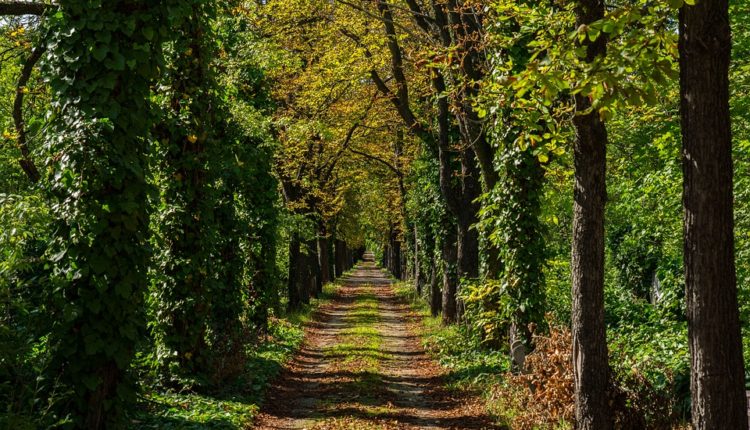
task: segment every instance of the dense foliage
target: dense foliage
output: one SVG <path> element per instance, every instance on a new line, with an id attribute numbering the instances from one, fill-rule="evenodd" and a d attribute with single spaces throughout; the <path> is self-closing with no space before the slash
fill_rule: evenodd
<path id="1" fill-rule="evenodd" d="M 450 383 L 486 390 L 492 412 L 513 427 L 568 425 L 576 418 L 575 366 L 570 363 L 577 321 L 574 225 L 583 172 L 575 145 L 586 132 L 585 119 L 606 130 L 606 211 L 603 218 L 603 311 L 610 373 L 604 384 L 617 410 L 617 427 L 670 428 L 691 420 L 690 361 L 683 230 L 683 156 L 681 132 L 678 33 L 679 14 L 696 2 L 639 0 L 607 4 L 603 18 L 582 22 L 583 1 L 537 3 L 513 0 L 239 1 L 64 0 L 24 5 L 0 20 L 0 401 L 0 428 L 126 428 L 135 421 L 146 427 L 191 421 L 168 406 L 195 402 L 199 411 L 237 410 L 231 425 L 248 426 L 268 380 L 301 341 L 297 318 L 369 248 L 402 285 L 401 294 L 429 303 L 427 346 L 460 376 Z M 750 23 L 750 4 L 734 0 L 729 4 L 733 38 L 729 83 L 734 165 L 735 258 L 746 374 L 750 375 Z M 524 411 L 517 399 L 537 400 L 537 407 Z M 225 404 L 227 393 L 245 400 Z"/>

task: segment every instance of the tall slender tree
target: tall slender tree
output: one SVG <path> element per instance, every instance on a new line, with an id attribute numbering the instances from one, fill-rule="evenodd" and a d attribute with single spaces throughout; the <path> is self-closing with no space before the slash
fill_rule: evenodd
<path id="1" fill-rule="evenodd" d="M 748 429 L 747 404 L 744 388 L 743 357 L 738 308 L 734 248 L 732 141 L 730 123 L 728 75 L 731 51 L 731 40 L 727 0 L 700 0 L 694 6 L 686 5 L 680 10 L 679 19 L 680 88 L 683 153 L 684 255 L 691 371 L 692 418 L 694 429 Z"/>
<path id="2" fill-rule="evenodd" d="M 607 398 L 607 388 L 609 380 L 608 354 L 604 316 L 604 256 L 605 246 L 604 225 L 606 194 L 606 148 L 608 141 L 606 126 L 595 109 L 585 113 L 591 106 L 591 99 L 580 93 L 575 96 L 576 109 L 580 112 L 573 120 L 576 133 L 574 148 L 575 187 L 574 191 L 572 257 L 572 331 L 576 420 L 578 428 L 588 430 L 606 430 L 612 428 L 613 424 Z M 577 26 L 588 25 L 604 17 L 604 2 L 600 0 L 581 0 L 576 7 Z M 606 54 L 606 37 L 602 34 L 592 42 L 588 37 L 583 42 L 586 49 L 586 61 L 591 64 Z"/>

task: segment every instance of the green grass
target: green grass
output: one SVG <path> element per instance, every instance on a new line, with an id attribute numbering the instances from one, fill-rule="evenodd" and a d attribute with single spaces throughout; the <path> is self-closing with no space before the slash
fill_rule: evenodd
<path id="1" fill-rule="evenodd" d="M 342 330 L 338 342 L 326 351 L 327 356 L 336 360 L 339 366 L 351 371 L 357 375 L 354 385 L 359 393 L 367 393 L 382 385 L 379 370 L 381 362 L 390 358 L 389 354 L 382 352 L 382 336 L 377 326 L 379 320 L 378 305 L 378 299 L 367 289 L 365 292 L 357 296 L 353 307 L 345 317 L 345 321 L 351 326 Z"/>
<path id="2" fill-rule="evenodd" d="M 299 311 L 279 319 L 271 319 L 269 326 L 269 338 L 259 344 L 248 347 L 248 360 L 245 373 L 232 384 L 209 394 L 183 393 L 153 389 L 147 389 L 138 405 L 137 410 L 131 413 L 129 429 L 144 429 L 208 429 L 231 430 L 250 428 L 263 400 L 266 389 L 270 383 L 281 371 L 285 362 L 299 349 L 304 337 L 303 325 L 310 320 L 314 310 L 321 304 L 329 300 L 338 286 L 328 284 L 321 297 Z"/>

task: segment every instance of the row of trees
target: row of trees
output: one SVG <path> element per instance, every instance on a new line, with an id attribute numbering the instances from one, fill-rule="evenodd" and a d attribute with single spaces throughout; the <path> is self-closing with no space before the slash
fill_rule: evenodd
<path id="1" fill-rule="evenodd" d="M 669 3 L 629 2 L 606 7 L 600 0 L 544 5 L 510 1 L 495 1 L 489 6 L 473 1 L 340 2 L 268 2 L 259 13 L 272 23 L 269 39 L 302 57 L 305 70 L 293 85 L 279 87 L 292 97 L 324 94 L 328 108 L 314 118 L 331 122 L 329 115 L 365 105 L 371 114 L 347 120 L 359 129 L 390 128 L 384 140 L 367 139 L 370 162 L 384 164 L 399 187 L 402 208 L 389 208 L 394 217 L 401 211 L 401 222 L 379 231 L 384 265 L 399 277 L 412 276 L 420 292 L 429 287 L 433 312 L 441 312 L 445 324 L 457 321 L 464 306 L 494 320 L 494 330 L 484 335 L 509 340 L 519 368 L 527 348 L 533 348 L 531 326 L 543 331 L 546 321 L 544 230 L 541 209 L 546 169 L 571 154 L 574 179 L 572 218 L 572 319 L 577 421 L 580 428 L 612 428 L 607 392 L 610 380 L 605 319 L 605 220 L 608 124 L 615 114 L 661 103 L 658 94 L 680 70 L 685 216 L 684 233 L 685 281 L 692 367 L 692 416 L 696 428 L 741 428 L 746 426 L 742 352 L 734 262 L 731 145 L 728 78 L 731 49 L 727 2 Z M 480 277 L 484 293 L 460 299 L 459 284 Z M 384 142 L 402 142 L 405 137 L 414 150 L 404 165 L 399 147 L 391 151 Z"/>
<path id="2" fill-rule="evenodd" d="M 197 1 L 76 1 L 49 3 L 0 2 L 0 14 L 22 17 L 9 19 L 2 25 L 17 41 L 11 48 L 25 57 L 16 90 L 19 98 L 14 109 L 14 131 L 6 133 L 6 144 L 21 151 L 20 165 L 29 182 L 8 184 L 2 191 L 18 193 L 20 215 L 14 227 L 4 241 L 3 291 L 8 293 L 3 321 L 10 331 L 3 336 L 3 373 L 11 383 L 2 392 L 10 413 L 28 403 L 40 427 L 111 428 L 122 427 L 125 409 L 134 402 L 137 391 L 132 364 L 136 354 L 146 354 L 162 385 L 182 387 L 210 387 L 243 372 L 249 333 L 264 330 L 270 309 L 278 308 L 276 255 L 279 224 L 277 180 L 273 175 L 272 138 L 267 119 L 272 108 L 262 71 L 252 57 L 220 65 L 221 58 L 242 56 L 248 23 L 223 3 Z M 4 194 L 4 216 L 15 201 Z M 23 101 L 24 93 L 33 95 L 32 103 Z M 10 162 L 2 167 L 12 173 Z"/>
<path id="3" fill-rule="evenodd" d="M 24 55 L 13 76 L 14 106 L 5 138 L 17 152 L 1 165 L 9 172 L 2 191 L 14 194 L 1 218 L 12 232 L 3 243 L 3 282 L 11 297 L 4 321 L 42 343 L 27 342 L 11 355 L 20 369 L 35 356 L 47 377 L 42 396 L 56 419 L 85 429 L 115 426 L 135 392 L 131 363 L 138 349 L 150 355 L 164 385 L 197 387 L 215 384 L 241 372 L 249 332 L 263 331 L 270 313 L 299 309 L 371 247 L 396 278 L 411 279 L 446 325 L 462 320 L 477 327 L 488 345 L 508 348 L 519 371 L 536 334 L 547 330 L 550 310 L 567 308 L 555 322 L 572 327 L 577 421 L 579 428 L 612 429 L 607 392 L 611 383 L 605 304 L 608 242 L 618 264 L 618 277 L 652 287 L 658 263 L 635 265 L 630 257 L 632 219 L 615 232 L 605 231 L 608 181 L 632 164 L 628 158 L 608 167 L 608 147 L 620 151 L 621 123 L 639 115 L 667 123 L 648 111 L 670 103 L 671 88 L 680 92 L 684 182 L 684 277 L 692 366 L 692 417 L 696 428 L 745 428 L 742 352 L 733 248 L 732 151 L 728 76 L 730 49 L 728 4 L 715 0 L 691 4 L 636 1 L 606 5 L 598 0 L 537 4 L 513 1 L 270 0 L 262 2 L 160 1 L 123 0 L 107 2 L 65 0 L 52 4 L 0 2 L 0 14 L 25 17 L 6 22 L 12 50 Z M 559 274 L 550 271 L 550 261 L 568 260 Z M 568 285 L 573 294 L 559 294 L 549 285 Z M 38 75 L 47 81 L 29 91 Z"/>

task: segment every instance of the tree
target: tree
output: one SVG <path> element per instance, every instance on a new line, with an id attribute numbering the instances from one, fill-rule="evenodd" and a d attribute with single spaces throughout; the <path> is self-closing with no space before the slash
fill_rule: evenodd
<path id="1" fill-rule="evenodd" d="M 161 206 L 156 218 L 157 272 L 154 278 L 157 312 L 156 337 L 165 352 L 161 354 L 163 371 L 173 377 L 207 376 L 212 370 L 211 351 L 206 338 L 213 299 L 212 290 L 221 284 L 217 277 L 221 272 L 219 250 L 220 233 L 219 212 L 220 192 L 212 181 L 219 171 L 218 163 L 219 141 L 224 128 L 221 103 L 216 94 L 216 84 L 212 64 L 215 53 L 211 20 L 217 15 L 214 7 L 197 0 L 183 3 L 169 15 L 174 42 L 164 78 L 164 91 L 158 96 L 165 114 L 155 133 L 158 139 L 157 149 L 158 183 L 161 189 Z"/>
<path id="2" fill-rule="evenodd" d="M 573 298 L 572 321 L 573 355 L 575 386 L 576 420 L 580 429 L 605 430 L 613 427 L 607 396 L 609 380 L 609 370 L 604 313 L 604 222 L 606 195 L 606 148 L 608 140 L 606 127 L 598 112 L 590 110 L 591 102 L 587 96 L 580 93 L 574 96 L 578 113 L 573 120 L 576 133 L 574 148 L 575 187 L 574 192 L 572 256 L 572 294 Z M 576 8 L 577 24 L 586 26 L 604 18 L 604 2 L 600 0 L 581 0 Z M 587 62 L 591 63 L 605 56 L 607 39 L 603 34 L 593 41 L 585 42 Z"/>
<path id="3" fill-rule="evenodd" d="M 143 312 L 150 252 L 149 247 L 148 164 L 149 132 L 153 110 L 149 99 L 150 89 L 162 64 L 161 45 L 167 30 L 162 27 L 166 7 L 162 2 L 125 0 L 101 1 L 61 0 L 57 12 L 48 19 L 48 59 L 44 72 L 50 83 L 53 118 L 45 136 L 50 174 L 48 188 L 57 220 L 49 253 L 54 272 L 51 294 L 55 305 L 56 323 L 49 337 L 49 347 L 52 359 L 48 381 L 58 381 L 62 386 L 48 388 L 62 394 L 61 401 L 54 403 L 60 418 L 70 416 L 74 427 L 91 429 L 116 428 L 120 423 L 124 404 L 135 399 L 135 391 L 128 369 L 135 352 L 135 344 L 144 333 L 145 321 Z"/>
<path id="4" fill-rule="evenodd" d="M 733 182 L 732 144 L 729 105 L 729 70 L 731 43 L 728 4 L 726 0 L 702 0 L 693 5 L 686 5 L 680 10 L 679 21 L 680 82 L 683 153 L 684 257 L 691 363 L 692 420 L 695 429 L 748 429 L 747 404 L 744 388 L 743 360 L 737 297 L 734 245 Z"/>

